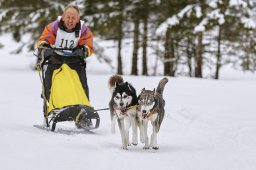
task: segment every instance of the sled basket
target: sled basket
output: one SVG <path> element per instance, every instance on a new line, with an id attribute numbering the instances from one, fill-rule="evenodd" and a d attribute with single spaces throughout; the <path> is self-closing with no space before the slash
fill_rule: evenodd
<path id="1" fill-rule="evenodd" d="M 44 85 L 43 86 L 43 95 L 45 103 L 44 110 L 44 114 L 46 121 L 47 126 L 49 127 L 51 122 L 52 122 L 51 130 L 54 131 L 56 127 L 56 123 L 64 121 L 74 121 L 78 128 L 90 129 L 94 129 L 99 127 L 100 119 L 98 113 L 94 111 L 85 92 L 77 71 L 70 68 L 69 64 L 74 64 L 76 61 L 78 65 L 82 63 L 82 59 L 77 56 L 69 56 L 61 56 L 57 53 L 53 53 L 53 55 L 45 57 L 45 61 L 42 62 L 42 78 L 44 82 L 45 80 L 43 76 L 47 73 L 47 64 L 58 65 L 59 67 L 54 70 L 52 75 L 51 80 L 52 81 L 49 95 L 49 100 L 46 99 Z"/>
<path id="2" fill-rule="evenodd" d="M 75 105 L 73 106 L 69 106 L 58 109 L 55 109 L 50 112 L 51 118 L 48 125 L 52 122 L 51 131 L 54 131 L 58 122 L 69 121 L 74 121 L 77 127 L 77 128 L 81 129 L 90 130 L 98 128 L 100 123 L 100 118 L 97 112 L 95 112 L 93 108 L 86 106 L 79 105 Z"/>

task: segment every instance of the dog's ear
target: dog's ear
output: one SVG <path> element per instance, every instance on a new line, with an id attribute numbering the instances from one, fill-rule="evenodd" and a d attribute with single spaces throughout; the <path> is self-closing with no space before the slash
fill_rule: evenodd
<path id="1" fill-rule="evenodd" d="M 115 87 L 114 85 L 115 88 L 119 86 L 119 83 L 117 82 L 115 82 Z"/>
<path id="2" fill-rule="evenodd" d="M 125 82 L 124 85 L 125 85 L 131 90 L 128 82 Z"/>
<path id="3" fill-rule="evenodd" d="M 141 94 L 139 94 L 137 98 L 139 100 L 141 96 Z"/>
<path id="4" fill-rule="evenodd" d="M 130 91 L 136 93 L 135 88 L 134 90 L 128 82 L 127 85 Z"/>
<path id="5" fill-rule="evenodd" d="M 141 93 L 144 93 L 145 92 L 145 88 L 144 87 L 141 91 Z"/>
<path id="6" fill-rule="evenodd" d="M 154 108 L 157 106 L 160 101 L 159 100 L 159 96 L 156 94 L 154 94 L 154 101 L 155 103 L 153 107 Z"/>
<path id="7" fill-rule="evenodd" d="M 129 83 L 127 82 L 125 82 L 124 85 L 126 85 L 129 89 L 131 92 L 132 90 Z"/>
<path id="8" fill-rule="evenodd" d="M 138 96 L 137 98 L 140 99 L 141 95 L 144 93 L 145 89 L 144 87 L 141 91 L 141 92 Z"/>

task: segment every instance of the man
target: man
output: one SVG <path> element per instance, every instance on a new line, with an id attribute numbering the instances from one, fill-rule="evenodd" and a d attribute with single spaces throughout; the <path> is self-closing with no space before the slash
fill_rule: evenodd
<path id="1" fill-rule="evenodd" d="M 41 55 L 45 48 L 50 48 L 54 47 L 59 48 L 66 48 L 73 49 L 73 53 L 78 49 L 83 50 L 85 58 L 89 56 L 94 52 L 93 45 L 93 34 L 85 24 L 84 21 L 80 20 L 80 12 L 79 8 L 75 5 L 68 5 L 64 10 L 63 15 L 58 17 L 58 19 L 51 23 L 46 26 L 37 44 L 38 49 L 39 53 L 39 60 Z M 54 70 L 61 66 L 60 65 L 53 65 L 48 65 L 45 75 L 44 81 L 45 93 L 45 99 L 49 100 L 50 91 L 52 80 L 52 75 Z M 89 100 L 89 89 L 87 84 L 86 69 L 85 71 L 86 66 L 85 61 L 83 65 L 69 65 L 72 69 L 76 70 L 78 74 L 83 87 Z"/>

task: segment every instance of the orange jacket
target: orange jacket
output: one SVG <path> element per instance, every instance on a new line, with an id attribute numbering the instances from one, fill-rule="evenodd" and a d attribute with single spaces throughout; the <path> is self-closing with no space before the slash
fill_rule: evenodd
<path id="1" fill-rule="evenodd" d="M 40 46 L 42 43 L 55 44 L 56 37 L 57 31 L 59 28 L 60 30 L 59 25 L 60 21 L 58 19 L 53 22 L 47 25 L 44 30 L 39 39 L 37 43 L 37 46 Z M 88 54 L 90 55 L 94 52 L 93 45 L 93 35 L 89 28 L 84 24 L 83 24 L 81 28 L 81 35 L 78 42 L 78 45 L 86 45 L 88 48 Z M 81 24 L 81 21 L 80 22 Z"/>

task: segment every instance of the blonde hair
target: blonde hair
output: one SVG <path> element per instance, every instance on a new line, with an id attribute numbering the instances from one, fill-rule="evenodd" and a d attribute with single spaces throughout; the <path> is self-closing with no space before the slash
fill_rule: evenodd
<path id="1" fill-rule="evenodd" d="M 69 5 L 65 7 L 64 11 L 64 15 L 65 14 L 67 10 L 71 8 L 75 9 L 78 13 L 78 16 L 80 16 L 80 10 L 78 6 L 73 4 L 69 4 Z"/>

